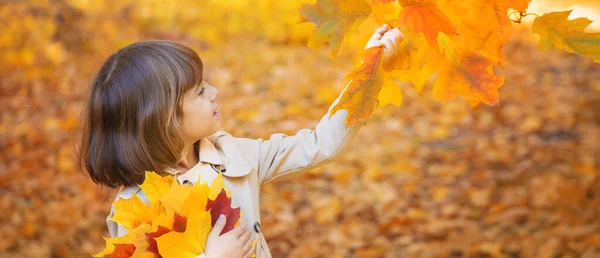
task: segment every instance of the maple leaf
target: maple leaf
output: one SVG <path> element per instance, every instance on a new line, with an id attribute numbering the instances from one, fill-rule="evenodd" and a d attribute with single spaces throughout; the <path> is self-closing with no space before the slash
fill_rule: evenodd
<path id="1" fill-rule="evenodd" d="M 121 237 L 115 238 L 104 238 L 106 245 L 105 249 L 99 253 L 93 256 L 96 257 L 123 257 L 127 258 L 132 256 L 136 249 L 136 247 L 127 240 L 131 237 L 126 235 Z"/>
<path id="2" fill-rule="evenodd" d="M 499 3 L 497 4 L 502 7 L 502 11 L 503 10 L 513 9 L 520 12 L 525 12 L 528 7 L 529 3 L 532 0 L 497 0 L 495 1 Z"/>
<path id="3" fill-rule="evenodd" d="M 106 248 L 95 257 L 129 257 L 133 258 L 176 257 L 196 257 L 203 252 L 208 235 L 212 229 L 217 216 L 222 213 L 226 215 L 228 220 L 223 234 L 239 224 L 241 215 L 240 208 L 231 208 L 231 191 L 226 191 L 224 181 L 221 174 L 213 180 L 211 185 L 197 183 L 192 186 L 178 184 L 174 178 L 169 179 L 148 173 L 143 184 L 145 188 L 152 192 L 152 197 L 148 206 L 134 194 L 132 198 L 115 200 L 115 213 L 112 220 L 123 225 L 128 229 L 128 233 L 122 237 L 106 239 Z M 209 197 L 214 193 L 214 199 Z"/>
<path id="4" fill-rule="evenodd" d="M 156 254 L 160 257 L 162 257 L 159 253 L 157 244 L 156 239 L 157 238 L 171 231 L 169 228 L 162 226 L 158 226 L 157 230 L 153 232 L 146 233 L 146 235 L 148 243 L 148 247 L 147 249 L 148 251 Z"/>
<path id="5" fill-rule="evenodd" d="M 150 202 L 154 202 L 159 200 L 159 196 L 161 196 L 168 192 L 172 185 L 175 180 L 170 176 L 165 176 L 163 177 L 154 172 L 145 171 L 145 179 L 143 183 L 139 186 L 145 194 L 147 198 Z"/>
<path id="6" fill-rule="evenodd" d="M 211 182 L 211 185 L 209 190 L 208 199 L 215 200 L 217 197 L 225 187 L 224 181 L 220 172 L 215 179 Z M 231 191 L 226 190 L 227 196 L 231 196 Z"/>
<path id="7" fill-rule="evenodd" d="M 174 217 L 173 227 L 173 231 L 180 232 L 184 232 L 186 229 L 187 222 L 187 218 L 178 214 L 175 214 Z"/>
<path id="8" fill-rule="evenodd" d="M 401 27 L 407 34 L 411 34 L 413 38 L 420 33 L 424 34 L 430 46 L 437 48 L 437 37 L 440 32 L 449 35 L 455 35 L 456 33 L 453 26 L 448 18 L 438 7 L 437 3 L 433 0 L 399 0 L 399 2 L 403 8 L 395 25 L 397 27 Z"/>
<path id="9" fill-rule="evenodd" d="M 370 16 L 377 24 L 381 25 L 385 23 L 390 23 L 389 20 L 393 20 L 394 19 L 390 19 L 394 17 L 396 13 L 396 9 L 394 5 L 389 1 L 377 1 L 371 0 L 369 3 L 371 7 L 371 12 Z"/>
<path id="10" fill-rule="evenodd" d="M 317 0 L 316 4 L 305 4 L 300 8 L 301 22 L 311 22 L 315 24 L 316 28 L 309 39 L 308 46 L 314 49 L 322 45 L 326 42 L 329 42 L 330 48 L 330 57 L 334 57 L 339 50 L 346 34 L 370 15 L 371 11 L 370 5 L 364 0 Z"/>
<path id="11" fill-rule="evenodd" d="M 206 206 L 206 210 L 210 210 L 211 220 L 211 226 L 215 227 L 214 226 L 220 214 L 225 215 L 226 219 L 226 224 L 222 232 L 221 231 L 221 235 L 228 232 L 233 229 L 236 224 L 240 218 L 240 208 L 231 208 L 231 198 L 227 196 L 226 191 L 223 189 L 213 201 L 209 199 Z"/>
<path id="12" fill-rule="evenodd" d="M 223 181 L 220 173 L 212 182 L 212 187 L 210 187 L 206 184 L 194 184 L 188 197 L 185 201 L 183 205 L 182 211 L 182 215 L 187 217 L 190 216 L 191 211 L 196 207 L 200 207 L 205 208 L 208 200 L 211 196 L 210 193 L 216 189 L 223 189 L 224 185 L 218 181 Z"/>
<path id="13" fill-rule="evenodd" d="M 502 64 L 502 50 L 508 41 L 513 31 L 513 26 L 507 12 L 510 8 L 523 11 L 528 7 L 529 0 L 491 0 L 487 1 L 467 0 L 438 0 L 437 3 L 442 12 L 448 17 L 458 33 L 469 48 L 476 50 L 480 50 L 494 57 L 498 64 Z"/>
<path id="14" fill-rule="evenodd" d="M 431 61 L 443 58 L 436 49 L 432 49 L 428 44 L 423 34 L 420 34 L 415 37 L 414 35 L 409 35 L 399 44 L 396 58 L 392 59 L 389 64 L 384 65 L 384 69 L 389 76 L 393 77 L 405 82 L 412 82 L 417 92 L 421 91 L 425 83 L 434 72 Z"/>
<path id="15" fill-rule="evenodd" d="M 128 234 L 120 237 L 110 238 L 105 238 L 106 246 L 104 250 L 93 257 L 111 257 L 115 258 L 119 257 L 142 258 L 155 258 L 155 254 L 146 250 L 149 246 L 147 240 L 146 233 L 150 232 L 151 226 L 147 224 L 143 224 L 138 227 L 128 230 Z"/>
<path id="16" fill-rule="evenodd" d="M 554 48 L 577 54 L 591 58 L 596 62 L 600 62 L 600 33 L 587 33 L 583 31 L 593 22 L 586 18 L 580 18 L 569 20 L 567 19 L 573 10 L 561 12 L 551 12 L 535 18 L 532 27 L 532 33 L 540 34 L 539 51 L 546 51 Z"/>
<path id="17" fill-rule="evenodd" d="M 494 75 L 491 67 L 495 63 L 492 57 L 481 51 L 477 51 L 465 47 L 463 43 L 453 40 L 445 34 L 440 34 L 438 38 L 441 52 L 445 53 L 446 59 L 438 63 L 439 74 L 434 85 L 433 94 L 434 98 L 443 101 L 456 98 L 459 95 L 466 97 L 473 106 L 480 102 L 490 105 L 498 104 L 498 89 L 504 82 L 504 78 Z"/>
<path id="18" fill-rule="evenodd" d="M 176 213 L 181 214 L 184 216 L 188 216 L 182 211 L 186 208 L 184 204 L 187 199 L 188 198 L 184 198 L 188 196 L 194 187 L 190 187 L 189 185 L 181 184 L 174 180 L 167 190 L 163 192 L 159 199 L 163 206 L 167 207 L 171 209 Z"/>
<path id="19" fill-rule="evenodd" d="M 111 254 L 103 256 L 106 258 L 128 258 L 132 257 L 136 249 L 136 247 L 132 244 L 115 244 L 115 249 Z"/>
<path id="20" fill-rule="evenodd" d="M 352 71 L 345 76 L 345 79 L 350 81 L 341 96 L 338 103 L 330 110 L 330 117 L 339 110 L 348 109 L 348 114 L 346 121 L 346 125 L 353 125 L 360 121 L 364 121 L 371 117 L 377 106 L 377 98 L 384 82 L 383 59 L 383 54 L 382 47 L 372 47 L 363 51 L 362 56 L 362 63 Z"/>
<path id="21" fill-rule="evenodd" d="M 160 214 L 152 219 L 151 224 L 151 229 L 148 231 L 155 232 L 156 232 L 160 226 L 166 227 L 170 229 L 170 230 L 174 228 L 175 222 L 175 217 L 176 213 L 175 212 L 165 208 L 165 212 Z"/>
<path id="22" fill-rule="evenodd" d="M 137 227 L 143 223 L 149 223 L 153 218 L 158 216 L 163 213 L 164 213 L 164 209 L 160 203 L 158 202 L 151 203 L 151 205 L 147 205 L 133 193 L 132 197 L 128 199 L 119 199 L 114 202 L 115 210 L 121 211 L 114 214 L 114 216 L 109 220 L 111 220 L 122 225 L 127 229 L 131 229 Z"/>
<path id="23" fill-rule="evenodd" d="M 402 92 L 400 86 L 394 82 L 392 77 L 386 76 L 384 80 L 384 84 L 378 96 L 378 103 L 380 107 L 385 106 L 389 104 L 397 106 L 400 106 L 402 102 Z"/>
<path id="24" fill-rule="evenodd" d="M 195 258 L 199 254 L 204 252 L 204 244 L 205 244 L 209 233 L 212 228 L 210 225 L 211 216 L 209 212 L 204 211 L 200 209 L 194 209 L 190 215 L 190 220 L 188 220 L 188 226 L 184 232 L 171 231 L 161 236 L 156 238 L 158 249 L 163 257 L 170 257 Z"/>

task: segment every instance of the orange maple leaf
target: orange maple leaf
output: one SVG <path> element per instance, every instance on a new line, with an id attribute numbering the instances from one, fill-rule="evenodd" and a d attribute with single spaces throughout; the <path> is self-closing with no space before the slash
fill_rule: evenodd
<path id="1" fill-rule="evenodd" d="M 438 0 L 437 3 L 440 9 L 449 19 L 455 28 L 457 33 L 466 44 L 466 46 L 474 50 L 480 50 L 494 57 L 498 64 L 502 65 L 502 50 L 511 36 L 513 31 L 513 26 L 508 14 L 509 9 L 515 9 L 518 11 L 525 11 L 530 0 L 493 0 L 485 1 L 463 0 Z"/>
<path id="2" fill-rule="evenodd" d="M 353 125 L 359 122 L 363 122 L 370 118 L 376 109 L 378 104 L 378 96 L 385 82 L 385 73 L 383 69 L 382 58 L 383 52 L 381 47 L 372 47 L 363 51 L 362 56 L 362 63 L 352 71 L 345 76 L 345 79 L 350 81 L 344 90 L 338 101 L 330 111 L 330 115 L 335 114 L 338 110 L 347 109 L 348 113 L 346 120 L 346 125 Z"/>
<path id="3" fill-rule="evenodd" d="M 504 82 L 504 78 L 494 75 L 492 69 L 492 65 L 496 62 L 493 58 L 483 52 L 467 48 L 462 42 L 454 40 L 444 34 L 440 34 L 439 39 L 440 51 L 444 53 L 447 59 L 441 59 L 437 66 L 439 73 L 433 88 L 433 94 L 434 98 L 443 101 L 456 98 L 459 95 L 466 97 L 473 106 L 481 102 L 490 105 L 494 105 L 499 103 L 499 98 L 498 89 Z"/>
<path id="4" fill-rule="evenodd" d="M 437 3 L 433 0 L 399 0 L 399 2 L 403 8 L 397 21 L 392 22 L 394 26 L 402 28 L 405 32 L 415 38 L 419 33 L 423 33 L 430 46 L 437 48 L 437 37 L 440 31 L 451 36 L 456 34 L 455 29 L 446 15 L 438 8 Z"/>
<path id="5" fill-rule="evenodd" d="M 132 244 L 115 244 L 115 249 L 112 254 L 108 254 L 103 257 L 104 258 L 128 258 L 132 257 L 136 249 L 136 247 Z"/>

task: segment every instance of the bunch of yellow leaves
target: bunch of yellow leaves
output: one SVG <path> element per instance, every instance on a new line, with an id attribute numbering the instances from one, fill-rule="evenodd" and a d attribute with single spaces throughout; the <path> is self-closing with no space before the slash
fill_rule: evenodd
<path id="1" fill-rule="evenodd" d="M 119 199 L 114 202 L 114 215 L 111 220 L 122 225 L 127 229 L 128 233 L 122 237 L 105 238 L 106 246 L 103 251 L 95 255 L 95 257 L 112 258 L 148 258 L 163 257 L 194 258 L 204 252 L 207 238 L 219 215 L 222 214 L 226 216 L 227 222 L 221 234 L 228 232 L 239 224 L 241 215 L 240 208 L 231 208 L 231 192 L 226 190 L 223 179 L 221 175 L 214 179 L 211 186 L 206 183 L 202 184 L 198 183 L 192 186 L 178 183 L 173 176 L 162 177 L 156 173 L 146 171 L 144 183 L 139 186 L 149 201 L 149 206 L 134 194 L 130 199 Z"/>

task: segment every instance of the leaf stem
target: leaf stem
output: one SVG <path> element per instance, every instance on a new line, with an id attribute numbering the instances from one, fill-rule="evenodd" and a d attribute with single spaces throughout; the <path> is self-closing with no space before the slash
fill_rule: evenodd
<path id="1" fill-rule="evenodd" d="M 511 19 L 512 22 L 519 23 L 519 24 L 522 23 L 522 19 L 527 16 L 532 15 L 533 15 L 537 17 L 541 16 L 535 13 L 530 13 L 518 11 L 514 11 L 508 14 L 509 17 L 513 15 L 515 16 L 515 19 Z"/>

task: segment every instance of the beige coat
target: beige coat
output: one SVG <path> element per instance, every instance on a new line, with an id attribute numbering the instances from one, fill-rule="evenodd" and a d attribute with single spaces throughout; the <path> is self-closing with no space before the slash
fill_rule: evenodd
<path id="1" fill-rule="evenodd" d="M 353 127 L 346 127 L 345 122 L 348 110 L 339 110 L 330 118 L 328 112 L 320 121 L 314 130 L 302 129 L 292 136 L 287 136 L 283 134 L 272 134 L 269 140 L 257 139 L 236 138 L 225 132 L 221 131 L 200 141 L 199 156 L 200 162 L 185 173 L 169 172 L 175 174 L 179 183 L 193 183 L 198 181 L 210 183 L 218 175 L 213 166 L 223 164 L 227 170 L 223 174 L 226 188 L 232 190 L 233 205 L 241 206 L 243 224 L 253 232 L 253 239 L 257 239 L 256 256 L 260 258 L 272 257 L 262 232 L 266 228 L 261 228 L 259 203 L 260 186 L 286 174 L 303 171 L 313 168 L 324 163 L 339 154 L 348 144 L 359 130 L 360 125 Z M 126 229 L 109 219 L 113 214 L 112 208 L 107 220 L 110 237 L 120 236 L 126 234 Z M 119 192 L 117 198 L 130 198 L 133 191 L 148 204 L 147 199 L 137 186 L 126 188 Z M 339 98 L 330 108 L 338 102 Z M 206 257 L 202 254 L 198 257 Z"/>

